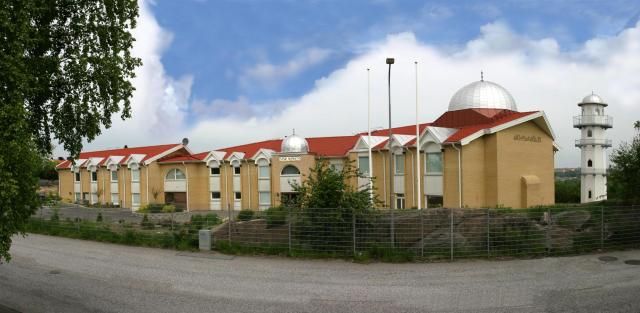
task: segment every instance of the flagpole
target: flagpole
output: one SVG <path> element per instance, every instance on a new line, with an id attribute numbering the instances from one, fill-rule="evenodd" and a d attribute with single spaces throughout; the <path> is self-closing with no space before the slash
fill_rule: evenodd
<path id="1" fill-rule="evenodd" d="M 416 166 L 417 188 L 417 206 L 418 210 L 422 210 L 421 201 L 422 200 L 421 193 L 421 172 L 420 165 L 421 161 L 420 148 L 420 140 L 419 117 L 418 92 L 418 61 L 414 62 L 415 66 L 415 100 L 416 108 L 415 106 L 416 122 Z"/>
<path id="2" fill-rule="evenodd" d="M 371 112 L 370 89 L 370 70 L 371 69 L 367 68 L 367 92 L 368 114 L 368 137 L 367 141 L 368 151 L 368 161 L 369 171 L 368 176 L 370 199 L 372 202 L 374 197 L 373 190 L 373 183 L 372 179 L 373 175 L 372 174 L 373 170 L 372 165 L 373 164 L 372 159 L 371 135 Z"/>

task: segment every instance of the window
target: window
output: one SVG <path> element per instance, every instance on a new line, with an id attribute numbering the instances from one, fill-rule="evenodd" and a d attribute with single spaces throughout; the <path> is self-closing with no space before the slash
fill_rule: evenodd
<path id="1" fill-rule="evenodd" d="M 590 189 L 588 192 L 588 198 L 591 199 L 592 197 L 592 192 Z"/>
<path id="2" fill-rule="evenodd" d="M 588 167 L 592 167 L 593 165 L 593 164 L 592 160 L 588 160 L 587 165 Z"/>
<path id="3" fill-rule="evenodd" d="M 221 197 L 221 193 L 219 192 L 211 192 L 211 199 L 214 200 L 220 200 Z"/>
<path id="4" fill-rule="evenodd" d="M 234 175 L 240 175 L 241 171 L 241 170 L 240 166 L 234 166 Z"/>
<path id="5" fill-rule="evenodd" d="M 587 131 L 587 137 L 592 137 L 592 131 L 593 130 L 589 129 Z"/>
<path id="6" fill-rule="evenodd" d="M 259 204 L 262 205 L 269 205 L 271 201 L 270 196 L 270 192 L 267 191 L 265 192 L 260 191 L 262 192 L 259 192 Z"/>
<path id="7" fill-rule="evenodd" d="M 261 178 L 269 178 L 270 176 L 269 166 L 258 166 L 258 177 Z"/>
<path id="8" fill-rule="evenodd" d="M 111 200 L 112 204 L 113 204 L 117 205 L 119 202 L 119 198 L 118 193 L 112 193 L 111 196 Z"/>
<path id="9" fill-rule="evenodd" d="M 300 175 L 300 171 L 295 166 L 291 165 L 286 165 L 282 170 L 281 174 L 282 176 L 291 175 Z"/>
<path id="10" fill-rule="evenodd" d="M 139 205 L 140 203 L 140 194 L 138 193 L 132 193 L 132 205 Z"/>
<path id="11" fill-rule="evenodd" d="M 404 173 L 405 162 L 405 158 L 404 154 L 396 154 L 395 156 L 394 154 L 395 166 L 394 164 L 395 170 L 395 174 L 398 175 L 403 175 Z"/>
<path id="12" fill-rule="evenodd" d="M 218 167 L 214 167 L 210 168 L 210 175 L 215 176 L 221 175 L 220 174 L 220 168 Z"/>
<path id="13" fill-rule="evenodd" d="M 140 178 L 140 173 L 139 169 L 135 169 L 131 170 L 131 181 L 134 182 L 139 182 Z"/>
<path id="14" fill-rule="evenodd" d="M 342 171 L 344 167 L 344 163 L 343 160 L 339 159 L 330 159 L 330 168 L 335 171 L 337 172 L 341 172 Z M 367 167 L 368 165 L 368 160 L 367 162 Z"/>
<path id="15" fill-rule="evenodd" d="M 167 180 L 182 180 L 186 179 L 186 177 L 184 173 L 179 169 L 171 169 L 167 174 L 165 178 Z"/>
<path id="16" fill-rule="evenodd" d="M 358 169 L 361 175 L 365 176 L 369 176 L 370 171 L 369 166 L 369 157 L 367 156 L 359 156 L 358 159 Z"/>
<path id="17" fill-rule="evenodd" d="M 442 153 L 427 153 L 426 156 L 426 173 L 442 173 Z"/>
<path id="18" fill-rule="evenodd" d="M 74 174 L 75 178 L 75 182 L 80 182 L 80 173 L 78 172 Z"/>
<path id="19" fill-rule="evenodd" d="M 242 198 L 241 193 L 242 192 L 235 192 L 234 195 L 234 199 L 236 200 L 240 200 Z"/>
<path id="20" fill-rule="evenodd" d="M 98 178 L 97 172 L 91 172 L 91 181 L 93 182 L 97 182 Z"/>
<path id="21" fill-rule="evenodd" d="M 111 171 L 111 181 L 113 182 L 117 182 L 118 180 L 118 175 L 117 171 Z"/>
<path id="22" fill-rule="evenodd" d="M 396 194 L 396 209 L 404 209 L 405 207 L 405 201 L 404 194 Z"/>

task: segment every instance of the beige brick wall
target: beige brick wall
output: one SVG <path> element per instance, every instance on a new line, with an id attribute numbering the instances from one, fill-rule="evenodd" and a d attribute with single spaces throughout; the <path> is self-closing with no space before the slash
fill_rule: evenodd
<path id="1" fill-rule="evenodd" d="M 74 202 L 74 173 L 68 169 L 58 170 L 59 182 L 59 196 L 66 202 Z"/>

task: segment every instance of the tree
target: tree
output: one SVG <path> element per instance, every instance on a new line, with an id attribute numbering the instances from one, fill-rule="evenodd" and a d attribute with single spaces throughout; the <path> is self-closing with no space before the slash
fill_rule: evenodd
<path id="1" fill-rule="evenodd" d="M 353 233 L 352 224 L 354 216 L 362 218 L 373 209 L 376 199 L 371 199 L 369 186 L 365 185 L 360 188 L 354 188 L 348 183 L 360 176 L 359 172 L 351 163 L 347 163 L 341 172 L 331 168 L 326 160 L 319 160 L 301 185 L 292 185 L 298 196 L 292 205 L 297 212 L 299 229 L 298 236 L 301 241 L 310 245 L 319 250 L 334 250 L 351 245 L 344 245 L 351 241 Z"/>
<path id="2" fill-rule="evenodd" d="M 640 133 L 637 132 L 631 143 L 623 143 L 611 153 L 611 165 L 608 184 L 610 192 L 612 197 L 621 200 L 633 202 L 640 202 Z M 635 129 L 640 132 L 640 121 L 634 124 Z"/>
<path id="3" fill-rule="evenodd" d="M 558 203 L 580 203 L 580 179 L 572 178 L 574 179 L 558 180 L 555 181 L 555 201 Z"/>
<path id="4" fill-rule="evenodd" d="M 63 0 L 2 0 L 0 4 L 0 139 L 4 145 L 0 152 L 0 261 L 10 259 L 9 250 L 12 235 L 23 232 L 26 221 L 39 205 L 36 196 L 37 179 L 41 156 L 51 155 L 52 139 L 56 139 L 72 157 L 77 157 L 82 148 L 83 139 L 90 141 L 100 134 L 102 127 L 110 128 L 112 115 L 119 112 L 122 119 L 130 117 L 130 99 L 134 88 L 130 81 L 141 61 L 130 54 L 134 39 L 130 31 L 136 26 L 138 8 L 136 0 L 103 0 L 85 1 Z"/>

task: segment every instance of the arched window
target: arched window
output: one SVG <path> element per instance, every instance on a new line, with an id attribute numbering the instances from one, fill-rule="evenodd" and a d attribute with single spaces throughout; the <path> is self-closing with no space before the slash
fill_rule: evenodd
<path id="1" fill-rule="evenodd" d="M 281 174 L 282 176 L 293 175 L 300 175 L 300 171 L 295 166 L 291 165 L 287 165 L 282 169 Z"/>
<path id="2" fill-rule="evenodd" d="M 592 160 L 588 160 L 587 165 L 588 167 L 592 167 L 593 165 L 593 164 Z"/>
<path id="3" fill-rule="evenodd" d="M 587 137 L 592 137 L 592 131 L 593 130 L 589 129 L 587 131 Z"/>
<path id="4" fill-rule="evenodd" d="M 186 177 L 182 171 L 178 169 L 171 169 L 167 174 L 165 178 L 170 181 L 175 180 L 182 180 L 186 179 Z"/>

